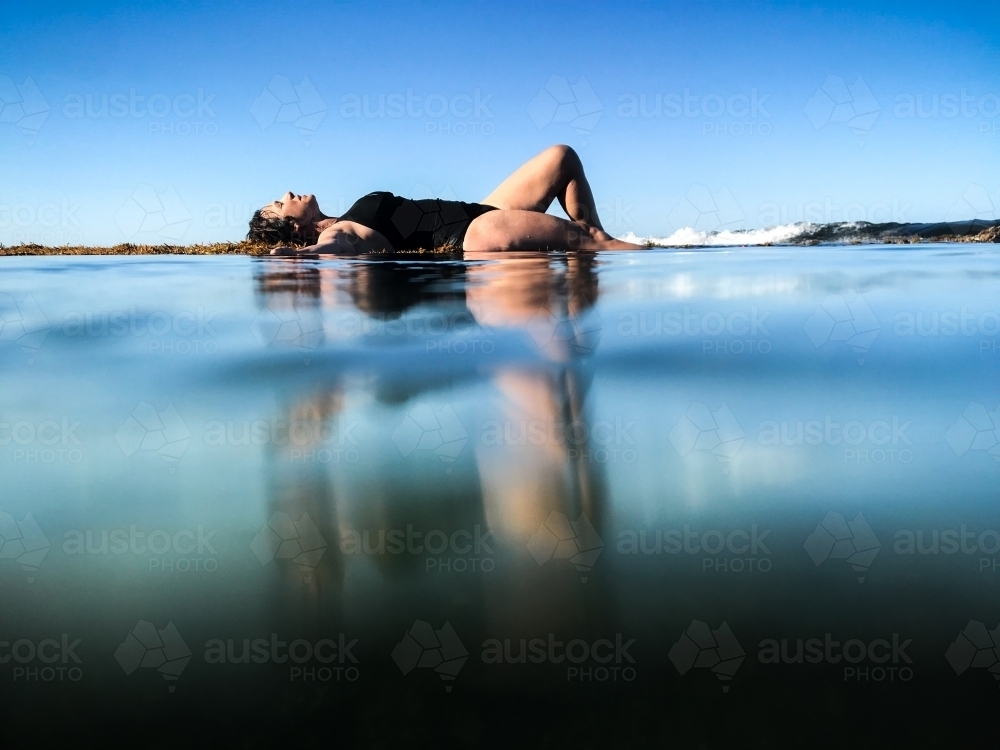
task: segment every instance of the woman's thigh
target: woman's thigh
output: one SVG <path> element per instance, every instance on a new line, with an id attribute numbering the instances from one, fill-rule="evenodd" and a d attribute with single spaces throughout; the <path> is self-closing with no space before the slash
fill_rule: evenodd
<path id="1" fill-rule="evenodd" d="M 482 203 L 502 209 L 535 211 L 542 212 L 546 211 L 556 196 L 560 182 L 564 179 L 565 164 L 572 154 L 572 150 L 565 146 L 551 146 L 522 165 L 498 186 Z"/>
<path id="2" fill-rule="evenodd" d="M 462 246 L 470 252 L 505 250 L 558 249 L 597 249 L 598 244 L 586 229 L 575 223 L 546 214 L 528 210 L 496 210 L 484 214 L 471 221 Z"/>

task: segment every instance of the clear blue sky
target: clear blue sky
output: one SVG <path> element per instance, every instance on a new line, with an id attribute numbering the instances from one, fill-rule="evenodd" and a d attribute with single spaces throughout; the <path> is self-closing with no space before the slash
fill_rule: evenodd
<path id="1" fill-rule="evenodd" d="M 0 40 L 0 242 L 208 241 L 243 237 L 247 210 L 287 190 L 315 193 L 330 214 L 372 189 L 479 200 L 519 163 L 550 143 L 565 142 L 579 149 L 611 230 L 661 236 L 692 222 L 704 228 L 751 227 L 809 219 L 940 220 L 952 212 L 1000 218 L 1000 6 L 996 3 L 714 3 L 631 3 L 365 2 L 213 2 L 3 2 Z"/>

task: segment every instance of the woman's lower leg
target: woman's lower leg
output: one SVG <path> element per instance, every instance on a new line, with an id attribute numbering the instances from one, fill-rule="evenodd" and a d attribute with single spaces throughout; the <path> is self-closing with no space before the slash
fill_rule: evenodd
<path id="1" fill-rule="evenodd" d="M 563 209 L 572 220 L 583 222 L 603 230 L 598 214 L 594 197 L 590 186 L 585 174 L 582 162 L 577 154 L 571 147 L 556 147 L 562 149 L 560 162 L 561 184 L 561 189 L 557 197 Z"/>

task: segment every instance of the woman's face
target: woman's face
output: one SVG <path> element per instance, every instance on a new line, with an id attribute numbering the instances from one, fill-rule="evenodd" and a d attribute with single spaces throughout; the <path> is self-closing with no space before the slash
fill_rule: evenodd
<path id="1" fill-rule="evenodd" d="M 263 207 L 262 213 L 272 215 L 278 218 L 286 218 L 294 221 L 301 226 L 304 227 L 321 219 L 322 215 L 314 194 L 299 195 L 288 192 L 279 199 Z"/>

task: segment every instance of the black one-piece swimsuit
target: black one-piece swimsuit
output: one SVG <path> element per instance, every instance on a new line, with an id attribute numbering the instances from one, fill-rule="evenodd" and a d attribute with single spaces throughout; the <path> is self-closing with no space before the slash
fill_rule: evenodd
<path id="1" fill-rule="evenodd" d="M 338 220 L 355 222 L 384 235 L 395 250 L 435 249 L 444 247 L 462 249 L 465 236 L 470 224 L 475 218 L 497 208 L 483 204 L 433 199 L 412 200 L 400 197 L 388 192 L 372 192 L 356 201 Z"/>

